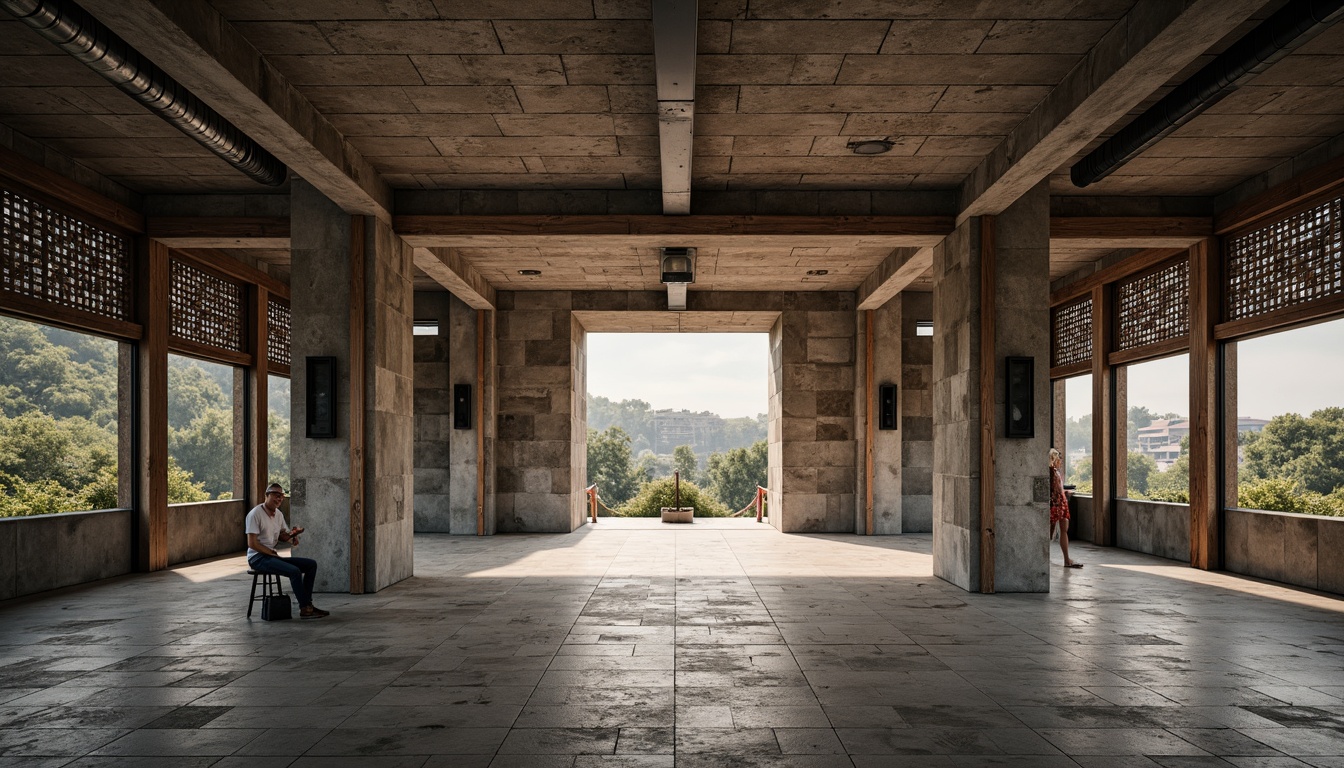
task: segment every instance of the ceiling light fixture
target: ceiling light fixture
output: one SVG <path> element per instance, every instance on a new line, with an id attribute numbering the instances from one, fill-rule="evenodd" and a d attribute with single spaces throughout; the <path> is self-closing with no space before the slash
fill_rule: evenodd
<path id="1" fill-rule="evenodd" d="M 688 285 L 694 282 L 694 261 L 695 249 L 684 247 L 666 247 L 661 249 L 661 282 L 667 285 L 669 310 L 680 311 L 687 309 L 686 298 Z"/>
<path id="2" fill-rule="evenodd" d="M 828 274 L 828 270 L 824 269 L 815 269 L 811 270 L 808 270 L 806 274 L 809 276 L 824 276 Z"/>
<path id="3" fill-rule="evenodd" d="M 517 271 L 519 275 L 528 276 L 538 276 L 542 274 L 540 270 L 534 269 L 521 269 Z"/>
<path id="4" fill-rule="evenodd" d="M 846 146 L 849 149 L 855 154 L 860 155 L 874 155 L 883 154 L 890 151 L 894 145 L 894 142 L 887 139 L 873 139 L 871 140 L 857 140 L 848 142 Z"/>

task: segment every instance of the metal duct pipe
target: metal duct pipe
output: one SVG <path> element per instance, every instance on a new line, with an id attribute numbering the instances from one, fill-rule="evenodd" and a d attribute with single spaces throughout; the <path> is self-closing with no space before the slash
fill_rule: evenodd
<path id="1" fill-rule="evenodd" d="M 1071 178 L 1076 187 L 1085 187 L 1101 179 L 1234 91 L 1240 86 L 1340 19 L 1344 8 L 1344 0 L 1293 0 L 1267 19 L 1072 167 Z"/>
<path id="2" fill-rule="evenodd" d="M 1 7 L 156 114 L 256 181 L 271 186 L 282 184 L 288 174 L 285 165 L 151 62 L 82 8 L 67 0 L 0 0 Z"/>

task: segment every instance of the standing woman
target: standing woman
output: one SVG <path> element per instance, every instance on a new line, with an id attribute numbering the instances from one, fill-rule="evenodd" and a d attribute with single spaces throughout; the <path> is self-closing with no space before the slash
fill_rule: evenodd
<path id="1" fill-rule="evenodd" d="M 1049 452 L 1049 461 L 1051 480 L 1050 521 L 1050 535 L 1052 539 L 1057 525 L 1060 533 L 1059 540 L 1065 566 L 1071 568 L 1083 568 L 1082 564 L 1070 559 L 1068 549 L 1068 528 L 1070 517 L 1067 498 L 1064 491 L 1061 471 L 1063 462 L 1059 449 L 1051 448 Z"/>

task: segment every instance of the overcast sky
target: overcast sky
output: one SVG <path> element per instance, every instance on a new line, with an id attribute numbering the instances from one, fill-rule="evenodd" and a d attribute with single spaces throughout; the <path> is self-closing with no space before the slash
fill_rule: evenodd
<path id="1" fill-rule="evenodd" d="M 1320 408 L 1344 406 L 1344 319 L 1238 342 L 1238 415 L 1265 419 L 1291 412 L 1306 416 Z M 1182 355 L 1132 366 L 1129 378 L 1129 405 L 1144 406 L 1157 413 L 1173 412 L 1188 416 L 1188 355 Z M 1079 377 L 1066 381 L 1066 403 L 1090 403 L 1090 377 Z M 1091 409 L 1066 406 L 1071 417 L 1077 417 Z"/>
<path id="2" fill-rule="evenodd" d="M 692 333 L 638 334 L 592 333 L 587 336 L 588 392 L 615 400 L 642 399 L 656 409 L 666 408 L 710 411 L 726 418 L 754 417 L 767 411 L 768 334 L 758 333 L 708 334 Z"/>

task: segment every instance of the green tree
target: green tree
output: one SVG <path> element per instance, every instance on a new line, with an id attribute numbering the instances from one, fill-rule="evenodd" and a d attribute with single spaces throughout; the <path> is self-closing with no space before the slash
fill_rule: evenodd
<path id="1" fill-rule="evenodd" d="M 1127 457 L 1127 496 L 1131 498 L 1146 498 L 1149 488 L 1149 479 L 1156 471 L 1156 461 L 1145 454 L 1131 451 Z"/>
<path id="2" fill-rule="evenodd" d="M 218 408 L 208 408 L 202 412 L 184 428 L 169 430 L 169 453 L 195 481 L 200 482 L 211 497 L 219 498 L 221 494 L 232 492 L 234 463 L 233 412 Z"/>
<path id="3" fill-rule="evenodd" d="M 610 508 L 623 504 L 636 494 L 643 478 L 634 468 L 631 461 L 630 438 L 621 428 L 612 426 L 602 432 L 592 429 L 588 429 L 587 444 L 587 480 L 589 485 L 596 484 L 600 496 Z"/>
<path id="4" fill-rule="evenodd" d="M 15 418 L 0 417 L 0 472 L 30 483 L 50 480 L 72 492 L 93 481 L 103 468 L 116 467 L 116 438 L 84 417 L 71 417 L 59 420 L 45 413 L 31 411 Z"/>
<path id="5" fill-rule="evenodd" d="M 1148 497 L 1153 500 L 1180 503 L 1189 503 L 1190 474 L 1189 469 L 1189 436 L 1184 436 L 1181 441 L 1180 455 L 1176 461 L 1165 470 L 1151 475 L 1148 482 Z"/>
<path id="6" fill-rule="evenodd" d="M 191 474 L 178 466 L 175 460 L 170 457 L 169 461 L 167 482 L 168 490 L 168 504 L 200 502 L 210 500 L 210 495 L 204 488 L 202 483 L 194 482 Z"/>
<path id="7" fill-rule="evenodd" d="M 698 460 L 690 445 L 682 445 L 674 448 L 673 455 L 673 470 L 679 473 L 681 480 L 688 482 L 693 482 L 697 481 Z"/>
<path id="8" fill-rule="evenodd" d="M 709 455 L 705 477 L 710 491 L 720 502 L 733 509 L 739 509 L 753 499 L 758 486 L 765 486 L 768 479 L 768 444 L 766 440 L 760 440 L 745 448 L 737 448 L 721 453 L 717 452 Z"/>
<path id="9" fill-rule="evenodd" d="M 1242 478 L 1248 481 L 1276 478 L 1293 480 L 1304 490 L 1327 495 L 1344 486 L 1344 408 L 1334 407 L 1319 410 L 1306 417 L 1291 413 L 1273 417 L 1261 432 L 1248 435 L 1245 442 Z"/>

